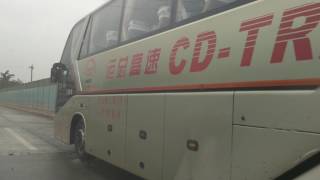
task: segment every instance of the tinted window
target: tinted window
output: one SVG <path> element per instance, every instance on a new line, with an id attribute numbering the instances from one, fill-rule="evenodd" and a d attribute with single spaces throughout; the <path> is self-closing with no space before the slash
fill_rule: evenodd
<path id="1" fill-rule="evenodd" d="M 80 41 L 83 39 L 81 38 L 83 27 L 84 29 L 84 19 L 77 24 L 75 25 L 70 34 L 67 41 L 61 60 L 61 62 L 65 64 L 69 63 L 72 59 L 76 59 L 77 57 L 77 53 L 80 43 Z"/>
<path id="2" fill-rule="evenodd" d="M 119 40 L 119 32 L 121 16 L 122 4 L 122 0 L 115 0 L 105 6 L 94 14 L 93 14 L 92 18 L 90 34 L 89 43 L 89 54 L 93 54 L 117 45 Z"/>
<path id="3" fill-rule="evenodd" d="M 201 14 L 209 11 L 223 7 L 240 0 L 178 0 L 177 20 L 178 21 L 184 20 Z"/>
<path id="4" fill-rule="evenodd" d="M 82 33 L 85 27 L 85 20 L 83 20 L 79 22 L 79 23 L 75 25 L 68 38 L 63 54 L 61 59 L 61 63 L 65 64 L 67 67 L 67 68 L 71 70 L 72 68 L 72 60 L 77 59 L 78 53 L 78 49 L 82 40 Z"/>
<path id="5" fill-rule="evenodd" d="M 171 14 L 171 10 L 172 0 L 128 0 L 126 4 L 123 24 L 122 39 L 124 41 L 143 36 L 149 32 L 155 31 L 155 30 L 166 27 L 170 24 Z"/>
<path id="6" fill-rule="evenodd" d="M 75 81 L 75 74 L 73 66 L 73 60 L 76 60 L 78 56 L 78 50 L 80 46 L 81 42 L 83 38 L 83 31 L 85 27 L 85 20 L 83 20 L 79 22 L 79 23 L 75 25 L 68 38 L 63 54 L 61 59 L 61 63 L 62 63 L 66 66 L 69 71 L 68 81 L 70 84 L 70 86 L 73 86 Z"/>
<path id="7" fill-rule="evenodd" d="M 71 59 L 71 51 L 72 37 L 72 33 L 70 34 L 65 46 L 61 59 L 62 64 L 63 63 L 67 61 L 70 61 Z"/>

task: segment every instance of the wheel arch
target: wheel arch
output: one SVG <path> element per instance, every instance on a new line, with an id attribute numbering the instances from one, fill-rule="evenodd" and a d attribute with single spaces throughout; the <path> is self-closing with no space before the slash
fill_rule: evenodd
<path id="1" fill-rule="evenodd" d="M 306 174 L 311 170 L 316 167 L 320 165 L 320 150 L 318 149 L 317 149 L 312 152 L 309 152 L 313 154 L 311 155 L 300 162 L 295 166 L 287 171 L 276 178 L 273 180 L 291 180 L 296 178 L 304 174 Z"/>
<path id="2" fill-rule="evenodd" d="M 74 114 L 71 121 L 70 128 L 70 141 L 69 139 L 70 144 L 74 144 L 74 136 L 75 128 L 78 123 L 82 121 L 83 122 L 85 127 L 86 127 L 86 121 L 84 115 L 80 112 L 76 112 L 78 113 L 74 113 Z"/>

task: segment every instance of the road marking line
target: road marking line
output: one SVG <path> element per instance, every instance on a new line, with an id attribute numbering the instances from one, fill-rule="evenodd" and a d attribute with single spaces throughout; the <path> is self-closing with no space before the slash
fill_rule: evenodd
<path id="1" fill-rule="evenodd" d="M 30 143 L 23 138 L 18 134 L 15 132 L 10 128 L 3 128 L 15 138 L 19 141 L 26 147 L 30 150 L 39 150 L 35 147 Z"/>

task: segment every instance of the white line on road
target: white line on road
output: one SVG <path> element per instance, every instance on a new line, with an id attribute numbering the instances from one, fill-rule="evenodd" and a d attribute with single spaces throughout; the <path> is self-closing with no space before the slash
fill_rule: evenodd
<path id="1" fill-rule="evenodd" d="M 3 128 L 15 138 L 19 141 L 26 147 L 30 150 L 38 150 L 37 148 L 32 145 L 32 144 L 25 140 L 25 139 L 15 132 L 10 128 Z"/>

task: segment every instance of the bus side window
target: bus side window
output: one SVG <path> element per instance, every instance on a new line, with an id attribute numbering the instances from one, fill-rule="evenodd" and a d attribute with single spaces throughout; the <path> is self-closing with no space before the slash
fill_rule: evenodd
<path id="1" fill-rule="evenodd" d="M 216 9 L 229 5 L 239 0 L 178 0 L 178 5 L 176 21 L 178 21 L 178 22 L 201 14 Z"/>
<path id="2" fill-rule="evenodd" d="M 125 41 L 144 36 L 146 34 L 153 31 L 166 27 L 170 24 L 171 16 L 171 10 L 172 0 L 131 0 L 126 2 L 123 24 L 122 37 L 122 41 Z"/>
<path id="3" fill-rule="evenodd" d="M 94 54 L 115 46 L 119 44 L 119 37 L 118 39 L 119 34 L 121 15 L 123 0 L 116 0 L 111 2 L 104 7 L 102 8 L 92 15 L 91 29 L 87 32 L 90 32 L 88 54 Z"/>
<path id="4" fill-rule="evenodd" d="M 75 78 L 74 76 L 75 76 L 73 69 L 73 60 L 77 59 L 78 51 L 79 47 L 81 43 L 81 38 L 82 32 L 85 27 L 85 20 L 83 20 L 81 21 L 75 25 L 70 34 L 66 43 L 60 62 L 66 66 L 69 72 L 68 80 L 69 82 L 73 82 Z"/>
<path id="5" fill-rule="evenodd" d="M 80 43 L 81 39 L 81 33 L 85 25 L 85 21 L 83 20 L 81 21 L 75 25 L 70 33 L 63 53 L 61 59 L 61 63 L 66 64 L 71 64 L 72 60 L 77 58 L 77 53 L 78 47 Z"/>

